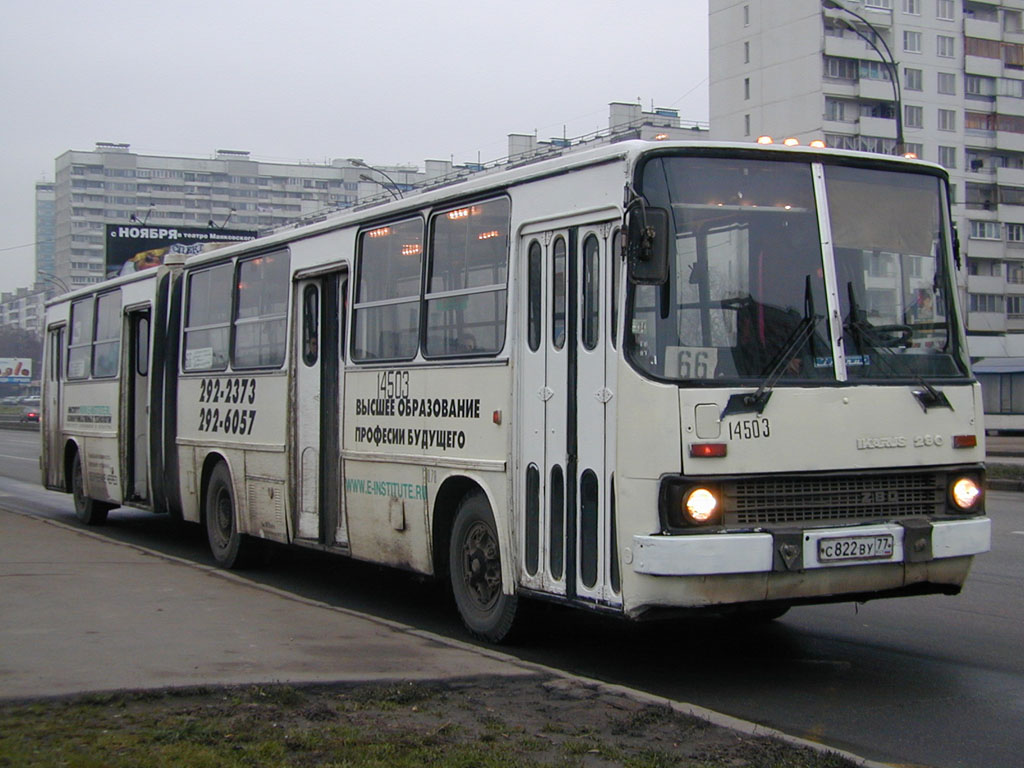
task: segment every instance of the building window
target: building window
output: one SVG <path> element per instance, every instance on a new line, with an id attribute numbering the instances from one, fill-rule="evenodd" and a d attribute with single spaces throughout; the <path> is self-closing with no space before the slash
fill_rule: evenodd
<path id="1" fill-rule="evenodd" d="M 834 57 L 825 57 L 824 62 L 824 77 L 834 79 L 852 81 L 856 81 L 858 77 L 858 62 L 853 59 Z"/>
<path id="2" fill-rule="evenodd" d="M 744 115 L 744 136 L 751 136 L 751 122 L 750 115 Z"/>
<path id="3" fill-rule="evenodd" d="M 937 0 L 937 6 L 936 17 L 941 20 L 954 20 L 954 0 Z"/>
<path id="4" fill-rule="evenodd" d="M 956 131 L 956 113 L 954 110 L 942 109 L 938 109 L 938 129 L 944 131 Z"/>
<path id="5" fill-rule="evenodd" d="M 982 113 L 967 111 L 965 114 L 965 130 L 990 133 L 995 131 L 995 115 L 988 113 Z"/>
<path id="6" fill-rule="evenodd" d="M 1008 242 L 1013 242 L 1017 243 L 1024 242 L 1024 224 L 1014 223 L 1008 223 L 1005 225 L 1006 229 L 1006 238 Z"/>
<path id="7" fill-rule="evenodd" d="M 951 73 L 937 73 L 937 90 L 939 94 L 956 95 L 956 75 Z"/>
<path id="8" fill-rule="evenodd" d="M 903 0 L 902 7 L 903 12 L 907 14 L 920 15 L 920 6 L 921 0 Z"/>
<path id="9" fill-rule="evenodd" d="M 750 41 L 746 41 L 744 44 L 744 63 L 750 63 Z"/>
<path id="10" fill-rule="evenodd" d="M 924 159 L 924 155 L 923 144 L 919 143 L 904 142 L 903 149 L 904 153 L 911 154 L 920 159 Z"/>
<path id="11" fill-rule="evenodd" d="M 921 53 L 922 37 L 922 32 L 905 30 L 903 34 L 903 50 L 907 52 L 916 53 Z"/>
<path id="12" fill-rule="evenodd" d="M 995 240 L 1001 240 L 999 222 L 992 221 L 988 221 L 970 220 L 970 239 Z"/>
<path id="13" fill-rule="evenodd" d="M 997 40 L 991 40 L 980 38 L 965 37 L 965 55 L 996 59 L 1001 58 L 1000 42 Z"/>
<path id="14" fill-rule="evenodd" d="M 990 99 L 995 96 L 996 88 L 996 82 L 994 78 L 990 77 L 975 75 L 965 75 L 965 97 L 972 98 Z M 1013 82 L 1020 82 L 1024 83 L 1024 81 L 1010 81 Z"/>
<path id="15" fill-rule="evenodd" d="M 864 0 L 865 7 L 892 10 L 892 0 Z"/>
<path id="16" fill-rule="evenodd" d="M 750 25 L 750 10 L 749 5 L 744 5 L 742 10 L 743 16 L 743 24 L 745 27 Z"/>
<path id="17" fill-rule="evenodd" d="M 956 155 L 957 151 L 956 147 L 944 146 L 938 146 L 938 163 L 948 169 L 956 169 Z"/>
<path id="18" fill-rule="evenodd" d="M 825 119 L 830 121 L 845 122 L 845 102 L 836 99 L 826 98 L 825 103 Z"/>
<path id="19" fill-rule="evenodd" d="M 912 91 L 923 91 L 923 77 L 922 70 L 913 68 L 904 68 L 904 89 Z"/>
<path id="20" fill-rule="evenodd" d="M 1021 11 L 1016 11 L 1003 9 L 1003 27 L 1004 31 L 1012 33 L 1021 33 L 1024 29 L 1024 24 L 1022 24 L 1022 15 Z"/>
<path id="21" fill-rule="evenodd" d="M 936 39 L 936 52 L 937 56 L 945 58 L 953 58 L 955 55 L 955 38 L 951 36 L 938 35 Z"/>
<path id="22" fill-rule="evenodd" d="M 970 312 L 1004 313 L 1004 298 L 1002 295 L 982 294 L 970 294 Z"/>
<path id="23" fill-rule="evenodd" d="M 744 99 L 749 101 L 750 97 L 750 77 L 744 79 Z"/>
<path id="24" fill-rule="evenodd" d="M 905 111 L 904 120 L 905 127 L 912 128 L 923 128 L 923 107 L 919 106 L 905 105 L 904 108 Z"/>
<path id="25" fill-rule="evenodd" d="M 881 62 L 862 60 L 859 63 L 859 78 L 864 79 L 891 81 L 891 75 L 888 66 Z"/>

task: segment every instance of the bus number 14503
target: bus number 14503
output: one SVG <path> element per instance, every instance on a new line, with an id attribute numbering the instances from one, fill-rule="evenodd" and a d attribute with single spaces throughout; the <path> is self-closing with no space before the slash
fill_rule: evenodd
<path id="1" fill-rule="evenodd" d="M 743 419 L 730 422 L 728 426 L 730 440 L 747 440 L 765 438 L 770 437 L 771 431 L 769 420 L 766 418 L 752 418 L 750 419 Z"/>

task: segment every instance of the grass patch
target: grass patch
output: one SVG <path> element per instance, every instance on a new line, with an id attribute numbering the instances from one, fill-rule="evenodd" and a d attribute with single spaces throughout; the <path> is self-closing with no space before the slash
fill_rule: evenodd
<path id="1" fill-rule="evenodd" d="M 163 768 L 174 765 L 195 768 L 273 768 L 317 766 L 340 768 L 412 768 L 430 764 L 439 768 L 570 768 L 598 766 L 709 768 L 850 768 L 853 764 L 767 739 L 748 738 L 661 707 L 643 707 L 623 698 L 552 695 L 540 678 L 501 679 L 448 685 L 412 683 L 376 685 L 293 686 L 270 685 L 133 694 L 113 694 L 0 705 L 0 768 L 26 768 L 61 765 L 73 768 Z"/>

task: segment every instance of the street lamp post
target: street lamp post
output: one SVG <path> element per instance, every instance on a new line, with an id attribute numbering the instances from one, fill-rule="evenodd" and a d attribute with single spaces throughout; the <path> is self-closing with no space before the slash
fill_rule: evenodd
<path id="1" fill-rule="evenodd" d="M 392 195 L 396 199 L 403 197 L 401 189 L 397 183 L 384 171 L 378 168 L 372 166 L 357 158 L 348 158 L 348 162 L 354 166 L 367 169 L 378 173 L 385 177 L 390 184 L 394 191 L 385 187 Z M 376 181 L 362 174 L 359 178 L 371 181 Z"/>
<path id="2" fill-rule="evenodd" d="M 839 10 L 857 19 L 872 31 L 877 39 L 881 42 L 884 49 L 884 53 L 873 40 L 843 18 L 843 23 L 869 45 L 877 53 L 889 72 L 892 85 L 895 106 L 896 132 L 896 154 L 903 155 L 905 147 L 904 143 L 901 89 L 897 64 L 883 36 L 869 21 L 859 14 L 842 5 L 836 0 L 821 0 L 822 6 L 828 9 Z"/>

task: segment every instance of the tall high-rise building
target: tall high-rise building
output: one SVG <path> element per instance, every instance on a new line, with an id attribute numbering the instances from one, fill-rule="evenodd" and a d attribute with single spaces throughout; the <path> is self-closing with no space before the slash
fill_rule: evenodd
<path id="1" fill-rule="evenodd" d="M 37 182 L 35 187 L 35 282 L 46 281 L 54 276 L 55 260 L 55 187 L 54 182 Z"/>
<path id="2" fill-rule="evenodd" d="M 955 216 L 966 261 L 961 279 L 971 357 L 1024 357 L 1024 0 L 709 0 L 711 138 L 754 142 L 759 135 L 825 140 L 832 147 L 892 154 L 906 150 L 950 170 Z"/>

